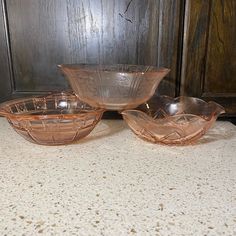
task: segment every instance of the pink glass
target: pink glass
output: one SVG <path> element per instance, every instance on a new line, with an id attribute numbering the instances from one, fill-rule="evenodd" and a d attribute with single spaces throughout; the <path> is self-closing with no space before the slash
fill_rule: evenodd
<path id="1" fill-rule="evenodd" d="M 69 92 L 63 92 L 59 93 L 53 93 L 47 96 L 18 99 L 6 102 L 0 105 L 0 114 L 6 117 L 8 121 L 17 133 L 24 137 L 25 139 L 34 143 L 45 145 L 56 145 L 67 144 L 78 140 L 88 135 L 99 121 L 104 111 L 103 109 L 94 109 L 87 104 L 79 100 L 77 96 Z"/>
<path id="2" fill-rule="evenodd" d="M 153 66 L 133 65 L 124 65 L 120 64 L 114 65 L 98 65 L 77 64 L 73 65 L 59 65 L 59 66 L 68 79 L 73 90 L 81 100 L 89 104 L 94 107 L 100 107 L 109 110 L 121 110 L 134 108 L 151 98 L 160 82 L 168 73 L 171 70 L 164 68 L 158 68 Z"/>
<path id="3" fill-rule="evenodd" d="M 191 144 L 205 134 L 206 132 L 216 120 L 219 115 L 225 112 L 224 108 L 215 102 L 206 102 L 200 99 L 191 97 L 183 97 L 173 98 L 166 96 L 160 96 L 152 99 L 135 110 L 129 110 L 121 111 L 124 119 L 135 134 L 142 138 L 155 143 L 172 144 L 178 145 Z"/>

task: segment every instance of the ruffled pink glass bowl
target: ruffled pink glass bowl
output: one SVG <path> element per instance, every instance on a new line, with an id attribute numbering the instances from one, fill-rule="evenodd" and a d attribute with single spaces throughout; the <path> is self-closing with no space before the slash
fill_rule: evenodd
<path id="1" fill-rule="evenodd" d="M 183 97 L 173 98 L 166 96 L 161 96 L 159 97 L 155 97 L 135 110 L 126 110 L 121 112 L 124 119 L 135 134 L 136 134 L 140 137 L 152 142 L 157 143 L 180 145 L 190 144 L 194 142 L 202 136 L 203 136 L 216 120 L 219 115 L 225 112 L 223 107 L 214 102 L 206 102 L 200 99 L 191 97 Z"/>
<path id="2" fill-rule="evenodd" d="M 94 107 L 104 108 L 108 110 L 121 110 L 134 108 L 151 98 L 160 82 L 168 73 L 171 70 L 164 68 L 158 68 L 153 66 L 133 65 L 118 64 L 114 65 L 98 65 L 76 64 L 74 65 L 59 65 L 59 66 L 68 79 L 73 90 L 81 100 L 89 104 Z"/>
<path id="3" fill-rule="evenodd" d="M 91 107 L 87 104 L 79 100 L 77 96 L 69 92 L 60 92 L 45 96 L 28 98 L 18 99 L 6 102 L 0 105 L 0 114 L 6 117 L 8 121 L 15 131 L 29 141 L 35 143 L 45 145 L 58 145 L 71 143 L 80 139 L 88 135 L 100 120 L 104 111 L 103 109 L 96 109 Z"/>

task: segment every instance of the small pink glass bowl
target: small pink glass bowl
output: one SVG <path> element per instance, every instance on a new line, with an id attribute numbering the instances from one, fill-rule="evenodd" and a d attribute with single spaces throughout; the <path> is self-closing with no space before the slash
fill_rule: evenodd
<path id="1" fill-rule="evenodd" d="M 135 110 L 126 110 L 121 112 L 125 121 L 126 121 L 132 131 L 140 137 L 154 143 L 159 143 L 173 145 L 184 145 L 193 143 L 202 136 L 203 136 L 216 120 L 219 115 L 225 112 L 224 108 L 220 105 L 212 101 L 208 102 L 208 103 L 200 99 L 191 97 L 183 97 L 173 98 L 166 96 L 161 96 L 159 97 L 155 97 Z"/>
<path id="2" fill-rule="evenodd" d="M 101 65 L 79 64 L 73 65 L 59 65 L 59 67 L 68 79 L 73 90 L 77 94 L 80 99 L 94 107 L 104 108 L 108 110 L 121 110 L 134 108 L 151 98 L 162 79 L 168 74 L 170 70 L 165 68 L 158 68 L 153 66 L 135 65 L 115 64 L 117 65 Z"/>
<path id="3" fill-rule="evenodd" d="M 15 131 L 29 141 L 35 143 L 43 145 L 60 145 L 75 142 L 89 134 L 100 120 L 104 111 L 103 109 L 94 109 L 87 104 L 79 100 L 77 96 L 69 92 L 62 92 L 58 93 L 53 93 L 46 96 L 18 99 L 6 102 L 0 105 L 0 114 L 6 117 L 8 121 Z"/>

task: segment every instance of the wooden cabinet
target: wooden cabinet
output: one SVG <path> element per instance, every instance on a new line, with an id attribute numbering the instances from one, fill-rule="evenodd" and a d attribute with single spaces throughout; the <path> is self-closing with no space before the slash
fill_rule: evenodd
<path id="1" fill-rule="evenodd" d="M 7 21 L 5 13 L 5 9 L 2 1 L 0 1 L 0 100 L 7 99 L 10 94 L 11 96 L 13 86 L 12 84 L 11 67 L 10 58 L 9 43 L 6 32 L 7 30 Z"/>
<path id="2" fill-rule="evenodd" d="M 15 93 L 21 93 L 25 92 L 30 93 L 55 90 L 68 88 L 67 81 L 62 77 L 57 68 L 57 64 L 66 63 L 119 63 L 142 64 L 150 64 L 169 67 L 173 69 L 167 80 L 171 83 L 175 84 L 177 68 L 178 43 L 181 0 L 173 1 L 165 1 L 135 0 L 131 1 L 123 0 L 105 0 L 101 1 L 95 0 L 73 0 L 69 1 L 61 0 L 5 0 L 6 10 L 6 16 L 8 20 L 9 40 L 10 40 L 15 89 Z M 163 86 L 164 92 L 174 96 L 175 91 L 169 88 L 169 86 Z"/>
<path id="3" fill-rule="evenodd" d="M 210 1 L 194 0 L 190 0 L 186 1 L 185 22 L 185 29 L 183 47 L 183 56 L 181 83 L 181 93 L 184 94 L 200 97 L 205 100 L 213 100 L 218 102 L 223 105 L 226 109 L 228 116 L 236 116 L 236 32 L 236 0 L 214 0 Z"/>
<path id="4" fill-rule="evenodd" d="M 46 91 L 68 89 L 69 86 L 66 79 L 61 75 L 57 68 L 57 64 L 66 63 L 115 63 L 148 64 L 171 68 L 171 72 L 158 89 L 157 93 L 166 94 L 173 96 L 184 94 L 215 100 L 227 107 L 228 115 L 236 115 L 235 99 L 236 93 L 236 59 L 234 42 L 236 41 L 235 23 L 236 5 L 234 0 L 185 0 L 87 0 L 73 0 L 69 1 L 59 0 L 0 0 L 0 100 L 5 100 L 14 97 L 42 93 Z"/>

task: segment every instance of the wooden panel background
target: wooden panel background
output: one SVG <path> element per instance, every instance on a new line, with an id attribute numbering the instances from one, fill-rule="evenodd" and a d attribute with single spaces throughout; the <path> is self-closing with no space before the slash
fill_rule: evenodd
<path id="1" fill-rule="evenodd" d="M 202 95 L 202 82 L 204 78 L 205 74 L 206 53 L 207 41 L 208 22 L 209 6 L 210 8 L 209 1 L 196 0 L 196 1 L 187 0 L 186 2 L 184 34 L 183 59 L 182 65 L 181 84 L 181 94 L 185 95 L 189 95 L 198 97 Z"/>
<path id="2" fill-rule="evenodd" d="M 181 94 L 200 97 L 206 100 L 213 100 L 219 103 L 225 107 L 227 112 L 226 116 L 236 116 L 236 44 L 236 0 L 211 0 L 207 1 L 201 0 L 186 0 L 184 44 L 182 69 L 181 86 Z"/>
<path id="3" fill-rule="evenodd" d="M 212 94 L 221 93 L 233 93 L 236 98 L 236 0 L 228 0 L 224 1 L 216 0 L 212 2 L 211 7 L 209 27 L 208 52 L 207 53 L 206 74 L 204 84 L 204 93 L 214 93 Z"/>
<path id="4" fill-rule="evenodd" d="M 227 115 L 236 115 L 236 51 L 235 47 L 236 35 L 236 0 L 230 0 L 105 0 L 0 0 L 0 83 L 0 99 L 4 99 L 10 92 L 13 97 L 39 93 L 47 91 L 67 89 L 69 86 L 66 80 L 57 69 L 57 64 L 66 63 L 115 63 L 148 64 L 171 68 L 171 72 L 159 87 L 158 93 L 177 96 L 180 90 L 182 94 L 200 97 L 206 100 L 215 100 L 227 108 Z"/>
<path id="5" fill-rule="evenodd" d="M 13 65 L 16 92 L 32 92 L 63 89 L 68 88 L 68 84 L 58 71 L 56 65 L 62 63 L 117 63 L 148 64 L 169 67 L 172 71 L 166 80 L 162 85 L 160 91 L 166 94 L 175 95 L 176 74 L 178 73 L 178 65 L 177 56 L 178 50 L 181 0 L 100 0 L 46 0 L 7 0 L 7 5 Z"/>
<path id="6" fill-rule="evenodd" d="M 0 101 L 3 100 L 4 100 L 4 98 L 10 95 L 12 90 L 11 85 L 10 70 L 8 48 L 8 42 L 6 36 L 6 25 L 5 11 L 4 6 L 0 0 Z"/>

